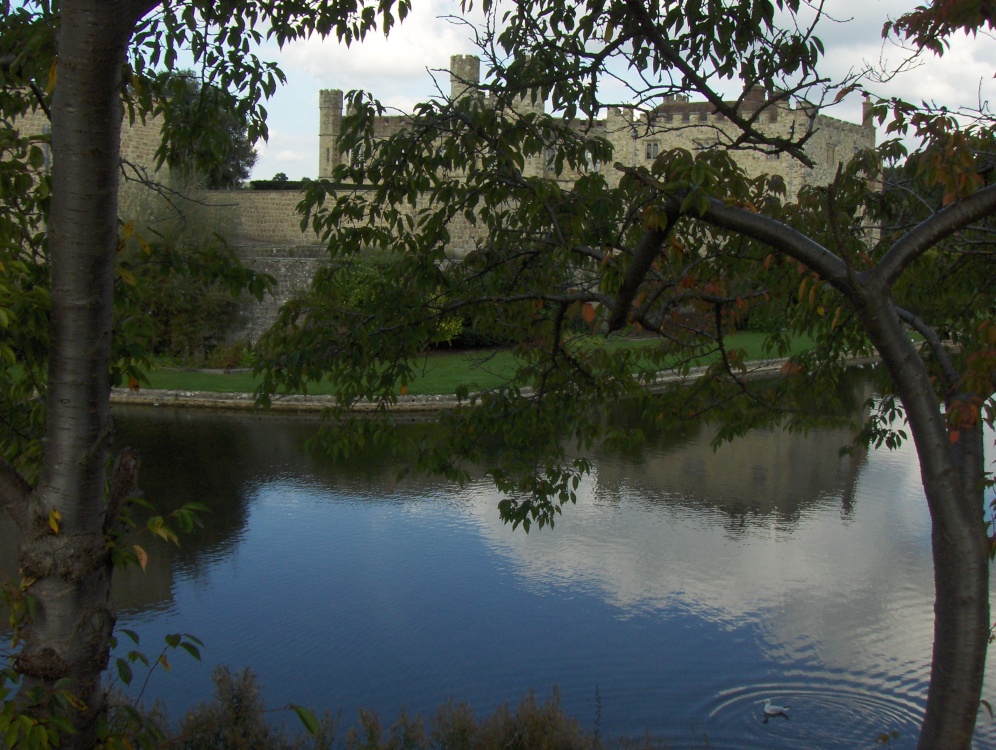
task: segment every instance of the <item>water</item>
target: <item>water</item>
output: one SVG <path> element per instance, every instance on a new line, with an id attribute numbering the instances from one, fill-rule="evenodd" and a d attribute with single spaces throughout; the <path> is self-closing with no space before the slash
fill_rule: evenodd
<path id="1" fill-rule="evenodd" d="M 174 717 L 210 694 L 212 665 L 250 666 L 260 678 L 268 707 L 296 703 L 337 712 L 351 725 L 360 706 L 375 709 L 388 721 L 401 709 L 429 713 L 449 699 L 466 700 L 482 715 L 535 689 L 541 699 L 557 686 L 564 709 L 606 737 L 656 735 L 681 748 L 746 748 L 872 748 L 879 733 L 897 730 L 899 748 L 913 747 L 929 675 L 933 599 L 927 515 L 913 449 L 839 458 L 847 433 L 823 430 L 803 436 L 761 431 L 713 453 L 707 429 L 676 438 L 639 456 L 603 456 L 553 530 L 514 531 L 497 518 L 497 496 L 484 478 L 459 489 L 434 480 L 397 484 L 391 463 L 375 457 L 340 467 L 301 450 L 313 421 L 136 409 L 117 411 L 121 442 L 141 450 L 146 498 L 167 509 L 192 500 L 212 506 L 207 528 L 177 548 L 150 545 L 150 569 L 121 577 L 116 593 L 122 626 L 139 632 L 144 650 L 154 652 L 167 632 L 191 632 L 205 642 L 203 663 L 171 654 L 172 672 L 153 674 L 144 698 L 163 700 Z M 791 705 L 791 719 L 762 720 L 763 699 Z M 983 711 L 976 745 L 996 747 L 996 733 Z"/>

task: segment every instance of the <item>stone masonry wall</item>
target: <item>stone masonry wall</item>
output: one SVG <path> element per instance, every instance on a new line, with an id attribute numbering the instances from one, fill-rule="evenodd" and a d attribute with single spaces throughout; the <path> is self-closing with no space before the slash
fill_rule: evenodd
<path id="1" fill-rule="evenodd" d="M 261 304 L 245 303 L 242 333 L 254 341 L 275 318 L 278 307 L 307 285 L 327 255 L 312 231 L 302 229 L 296 207 L 302 196 L 296 191 L 202 191 L 188 197 L 213 230 L 223 235 L 240 258 L 251 267 L 272 274 L 277 282 L 274 296 Z M 610 110 L 604 119 L 588 124 L 591 132 L 612 142 L 615 160 L 629 166 L 650 166 L 660 153 L 677 146 L 694 152 L 735 137 L 732 125 L 706 102 L 691 102 L 676 96 L 649 112 L 624 107 Z M 812 169 L 784 155 L 754 151 L 737 152 L 735 157 L 748 174 L 775 173 L 783 175 L 789 196 L 794 196 L 802 186 L 826 184 L 832 180 L 839 164 L 847 161 L 857 150 L 873 146 L 876 134 L 870 122 L 855 124 L 820 115 L 806 150 L 816 164 Z M 170 184 L 169 170 L 155 171 L 155 154 L 160 142 L 161 120 L 149 117 L 145 122 L 125 123 L 122 135 L 123 176 L 120 211 L 123 220 L 144 221 L 156 196 L 147 183 Z M 320 119 L 318 177 L 327 177 L 343 157 L 336 148 L 343 115 L 343 94 L 338 89 L 319 93 Z M 749 92 L 744 101 L 748 107 L 764 107 L 757 125 L 769 134 L 787 137 L 810 128 L 810 112 L 765 101 L 763 92 Z M 475 56 L 453 56 L 451 63 L 451 96 L 469 96 L 480 75 L 480 62 Z M 450 255 L 458 259 L 474 248 L 481 232 L 461 217 L 451 227 Z M 15 124 L 22 130 L 35 133 L 47 132 L 47 121 L 42 111 L 33 112 Z M 383 117 L 378 119 L 377 134 L 383 138 L 408 126 L 405 117 Z M 525 166 L 528 175 L 554 177 L 543 158 L 534 158 Z M 610 164 L 592 166 L 602 172 L 611 186 L 622 177 Z M 542 112 L 543 102 L 521 101 L 517 110 Z M 570 184 L 577 174 L 561 174 L 557 179 Z"/>
<path id="2" fill-rule="evenodd" d="M 749 175 L 778 174 L 785 179 L 788 196 L 793 197 L 806 185 L 826 185 L 833 179 L 839 164 L 846 163 L 858 150 L 875 146 L 875 130 L 870 120 L 857 125 L 824 115 L 813 116 L 811 111 L 772 99 L 760 88 L 744 93 L 741 109 L 744 113 L 759 112 L 756 127 L 768 135 L 790 139 L 813 128 L 814 132 L 805 150 L 815 164 L 811 168 L 783 154 L 752 150 L 735 151 L 734 158 Z M 634 107 L 611 108 L 604 119 L 582 123 L 587 133 L 607 139 L 613 146 L 613 164 L 593 165 L 611 185 L 617 185 L 622 173 L 612 167 L 616 161 L 630 167 L 648 166 L 662 153 L 675 148 L 683 148 L 693 153 L 736 140 L 740 133 L 736 126 L 707 102 L 695 102 L 677 96 L 669 98 L 652 111 L 639 110 Z M 320 146 L 319 177 L 328 177 L 343 157 L 337 151 L 343 113 L 343 93 L 339 90 L 322 90 L 320 94 Z M 475 56 L 457 55 L 451 58 L 450 96 L 453 100 L 470 94 L 479 82 L 480 62 Z M 527 159 L 523 172 L 526 176 L 553 178 L 570 185 L 580 175 L 570 172 L 555 175 L 543 156 Z M 410 121 L 404 115 L 378 117 L 375 123 L 375 137 L 386 138 L 408 126 Z M 514 106 L 517 113 L 544 112 L 544 103 L 523 98 Z"/>

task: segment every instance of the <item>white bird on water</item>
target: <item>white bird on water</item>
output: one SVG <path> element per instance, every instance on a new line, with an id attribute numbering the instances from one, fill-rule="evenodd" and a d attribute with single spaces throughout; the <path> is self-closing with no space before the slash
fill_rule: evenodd
<path id="1" fill-rule="evenodd" d="M 788 719 L 789 706 L 781 706 L 772 704 L 771 699 L 766 699 L 763 711 L 765 717 L 765 721 L 772 717 L 781 716 Z"/>

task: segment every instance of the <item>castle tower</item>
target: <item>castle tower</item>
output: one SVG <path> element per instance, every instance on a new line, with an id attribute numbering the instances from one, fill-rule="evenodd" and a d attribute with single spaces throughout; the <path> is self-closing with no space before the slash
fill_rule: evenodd
<path id="1" fill-rule="evenodd" d="M 865 94 L 862 106 L 862 126 L 874 132 L 875 130 L 874 105 L 869 96 Z"/>
<path id="2" fill-rule="evenodd" d="M 473 92 L 480 82 L 480 59 L 473 55 L 453 55 L 450 59 L 450 96 L 452 100 L 456 100 Z"/>
<path id="3" fill-rule="evenodd" d="M 319 95 L 320 120 L 319 131 L 319 161 L 318 178 L 322 179 L 331 177 L 332 171 L 342 160 L 338 150 L 338 141 L 340 133 L 343 114 L 343 92 L 339 90 L 320 90 Z"/>

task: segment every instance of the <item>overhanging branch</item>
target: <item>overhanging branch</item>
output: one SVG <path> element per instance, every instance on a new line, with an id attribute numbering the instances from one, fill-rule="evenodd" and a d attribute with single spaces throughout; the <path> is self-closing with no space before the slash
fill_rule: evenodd
<path id="1" fill-rule="evenodd" d="M 844 292 L 848 289 L 846 265 L 843 260 L 818 243 L 794 229 L 770 217 L 736 206 L 727 204 L 715 198 L 710 198 L 705 213 L 697 217 L 710 225 L 730 230 L 759 241 L 778 251 L 782 252 L 807 266 L 825 280 Z M 679 196 L 670 200 L 679 203 L 683 199 Z"/>
<path id="2" fill-rule="evenodd" d="M 847 289 L 847 266 L 843 260 L 823 246 L 794 229 L 768 216 L 713 198 L 708 198 L 706 213 L 684 212 L 685 216 L 698 219 L 711 225 L 729 230 L 764 243 L 804 264 L 835 286 L 843 290 Z M 652 189 L 660 192 L 666 199 L 664 210 L 668 217 L 669 225 L 673 225 L 681 213 L 682 204 L 688 196 L 688 191 L 667 195 L 666 186 L 645 169 L 636 169 L 617 163 L 615 168 Z"/>
<path id="3" fill-rule="evenodd" d="M 982 189 L 949 205 L 918 224 L 892 246 L 879 264 L 879 268 L 886 285 L 891 286 L 911 263 L 945 239 L 960 230 L 983 218 L 996 212 L 996 184 Z"/>
<path id="4" fill-rule="evenodd" d="M 661 247 L 673 230 L 676 217 L 668 216 L 667 226 L 663 227 L 655 226 L 647 228 L 634 250 L 632 260 L 629 265 L 613 305 L 613 313 L 608 323 L 608 331 L 612 332 L 621 328 L 625 325 L 634 299 L 640 286 L 660 252 Z"/>

